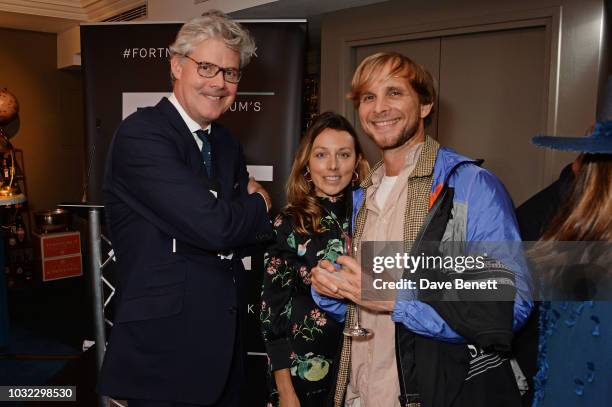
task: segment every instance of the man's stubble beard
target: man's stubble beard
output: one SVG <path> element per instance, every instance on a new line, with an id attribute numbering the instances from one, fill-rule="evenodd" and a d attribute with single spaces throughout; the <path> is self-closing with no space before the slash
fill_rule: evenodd
<path id="1" fill-rule="evenodd" d="M 379 145 L 373 137 L 371 137 L 372 139 L 378 146 L 383 151 L 395 149 L 404 145 L 408 142 L 414 137 L 417 132 L 419 128 L 419 122 L 417 119 L 412 125 L 407 128 L 405 128 L 398 138 L 395 143 L 387 145 Z"/>

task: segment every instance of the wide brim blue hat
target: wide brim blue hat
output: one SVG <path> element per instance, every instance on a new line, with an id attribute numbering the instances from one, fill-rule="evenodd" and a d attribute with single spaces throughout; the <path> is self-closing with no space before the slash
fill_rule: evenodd
<path id="1" fill-rule="evenodd" d="M 592 133 L 583 137 L 565 137 L 538 135 L 532 138 L 532 143 L 538 146 L 551 148 L 557 150 L 578 152 L 594 154 L 612 154 L 612 76 L 610 76 L 607 81 L 605 92 L 597 117 L 597 121 Z"/>

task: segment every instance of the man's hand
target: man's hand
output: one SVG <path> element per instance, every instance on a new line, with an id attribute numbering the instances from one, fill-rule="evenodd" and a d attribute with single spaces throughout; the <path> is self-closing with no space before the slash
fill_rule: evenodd
<path id="1" fill-rule="evenodd" d="M 357 304 L 361 304 L 361 268 L 358 262 L 353 258 L 349 256 L 339 256 L 335 262 L 342 267 L 338 269 L 338 276 L 341 280 L 338 289 L 339 294 Z M 326 267 L 334 267 L 334 265 L 326 261 Z"/>
<path id="2" fill-rule="evenodd" d="M 338 269 L 330 262 L 326 260 L 321 261 L 319 265 L 311 270 L 312 274 L 311 280 L 315 290 L 321 294 L 334 298 L 347 299 L 365 308 L 376 311 L 392 311 L 394 306 L 394 301 L 363 301 L 361 297 L 361 275 L 362 271 L 358 262 L 353 258 L 349 256 L 339 256 L 335 262 L 342 267 Z"/>
<path id="3" fill-rule="evenodd" d="M 251 176 L 248 181 L 247 190 L 249 194 L 258 193 L 262 196 L 265 202 L 268 213 L 272 207 L 272 201 L 270 196 L 268 192 Z"/>
<path id="4" fill-rule="evenodd" d="M 339 256 L 336 263 L 342 267 L 339 268 L 327 260 L 320 261 L 318 265 L 311 270 L 311 278 L 312 284 L 319 293 L 330 297 L 347 299 L 356 303 L 360 302 L 361 279 L 360 273 L 361 269 L 355 260 L 348 256 Z"/>
<path id="5" fill-rule="evenodd" d="M 312 285 L 318 293 L 326 296 L 340 299 L 344 298 L 339 294 L 339 290 L 337 285 L 339 276 L 329 273 L 338 273 L 338 271 L 328 260 L 323 260 L 316 266 L 311 269 L 311 281 Z"/>

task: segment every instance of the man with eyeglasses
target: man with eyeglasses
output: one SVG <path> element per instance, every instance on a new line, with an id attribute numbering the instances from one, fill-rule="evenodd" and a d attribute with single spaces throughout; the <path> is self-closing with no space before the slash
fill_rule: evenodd
<path id="1" fill-rule="evenodd" d="M 271 205 L 269 194 L 248 175 L 241 145 L 227 130 L 214 122 L 230 107 L 236 96 L 242 69 L 255 53 L 255 44 L 246 30 L 219 11 L 211 11 L 183 25 L 170 49 L 173 93 L 155 106 L 139 110 L 123 121 L 116 132 L 107 157 L 104 191 L 107 222 L 118 264 L 118 283 L 114 324 L 100 375 L 99 393 L 119 399 L 127 399 L 130 407 L 215 406 L 241 406 L 240 395 L 245 380 L 243 351 L 240 339 L 240 322 L 246 309 L 242 295 L 244 267 L 235 251 L 244 246 L 267 240 L 273 235 L 267 212 Z"/>

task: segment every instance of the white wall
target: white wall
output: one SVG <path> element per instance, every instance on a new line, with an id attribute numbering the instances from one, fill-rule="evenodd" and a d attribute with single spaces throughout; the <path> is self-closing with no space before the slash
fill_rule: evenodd
<path id="1" fill-rule="evenodd" d="M 80 50 L 80 27 L 77 26 L 57 34 L 57 68 L 59 69 L 75 67 L 81 65 Z"/>

